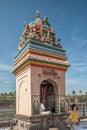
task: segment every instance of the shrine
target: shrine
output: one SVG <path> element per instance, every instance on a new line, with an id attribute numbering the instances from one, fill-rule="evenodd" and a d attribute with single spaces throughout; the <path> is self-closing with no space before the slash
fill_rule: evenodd
<path id="1" fill-rule="evenodd" d="M 61 39 L 57 39 L 55 35 L 55 31 L 51 26 L 49 22 L 47 17 L 46 17 L 42 20 L 41 20 L 39 12 L 37 10 L 36 15 L 36 19 L 32 21 L 29 23 L 24 23 L 24 30 L 21 37 L 20 38 L 20 45 L 19 45 L 17 53 L 14 60 L 14 65 L 12 71 L 16 78 L 16 115 L 20 115 L 29 117 L 32 116 L 40 114 L 39 108 L 40 102 L 41 100 L 45 100 L 46 103 L 45 106 L 47 110 L 52 111 L 53 108 L 55 110 L 53 111 L 57 114 L 61 112 L 61 110 L 64 109 L 64 98 L 66 95 L 65 79 L 66 77 L 65 75 L 67 70 L 70 65 L 67 59 L 66 52 L 66 51 L 62 46 Z M 61 109 L 61 106 L 63 106 L 62 109 Z"/>

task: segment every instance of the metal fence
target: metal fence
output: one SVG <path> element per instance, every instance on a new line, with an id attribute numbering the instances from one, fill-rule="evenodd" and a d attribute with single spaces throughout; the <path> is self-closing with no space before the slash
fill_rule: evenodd
<path id="1" fill-rule="evenodd" d="M 87 105 L 83 103 L 82 104 L 78 104 L 78 109 L 79 117 L 87 117 Z"/>

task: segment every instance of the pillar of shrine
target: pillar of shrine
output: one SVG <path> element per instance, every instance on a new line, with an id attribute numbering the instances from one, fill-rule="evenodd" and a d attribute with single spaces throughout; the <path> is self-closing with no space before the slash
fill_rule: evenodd
<path id="1" fill-rule="evenodd" d="M 16 78 L 16 115 L 32 116 L 40 113 L 39 110 L 40 101 L 45 99 L 46 103 L 46 108 L 51 111 L 54 107 L 56 113 L 60 113 L 60 104 L 66 94 L 65 80 L 66 76 L 66 72 L 68 68 L 70 65 L 67 59 L 66 52 L 66 50 L 62 47 L 61 40 L 56 38 L 55 33 L 55 31 L 51 26 L 49 22 L 47 17 L 41 20 L 39 12 L 37 10 L 35 20 L 34 20 L 29 23 L 25 23 L 24 26 L 24 30 L 20 38 L 20 45 L 19 45 L 17 53 L 14 59 L 14 65 L 12 71 Z"/>

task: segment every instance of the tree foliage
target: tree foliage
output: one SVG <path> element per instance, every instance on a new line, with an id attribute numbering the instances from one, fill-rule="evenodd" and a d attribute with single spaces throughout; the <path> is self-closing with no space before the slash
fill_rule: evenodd
<path id="1" fill-rule="evenodd" d="M 7 93 L 6 92 L 4 93 L 0 93 L 0 102 L 15 102 L 16 98 L 16 91 Z"/>
<path id="2" fill-rule="evenodd" d="M 73 90 L 72 93 L 74 96 L 76 94 L 75 90 Z"/>

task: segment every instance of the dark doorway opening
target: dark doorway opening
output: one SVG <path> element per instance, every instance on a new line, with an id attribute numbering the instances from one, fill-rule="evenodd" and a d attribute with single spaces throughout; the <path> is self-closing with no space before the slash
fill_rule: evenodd
<path id="1" fill-rule="evenodd" d="M 54 88 L 53 86 L 49 81 L 45 80 L 41 83 L 40 90 L 40 101 L 44 100 L 45 102 L 45 106 L 48 111 L 56 112 L 55 111 L 55 101 Z"/>

